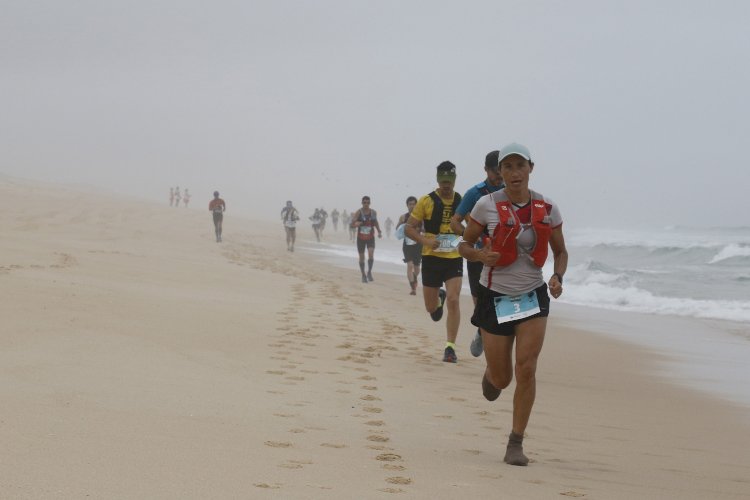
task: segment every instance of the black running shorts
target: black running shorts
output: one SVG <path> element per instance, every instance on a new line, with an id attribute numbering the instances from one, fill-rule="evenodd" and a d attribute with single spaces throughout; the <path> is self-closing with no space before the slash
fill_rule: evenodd
<path id="1" fill-rule="evenodd" d="M 414 244 L 412 245 L 403 245 L 403 252 L 404 258 L 403 260 L 405 263 L 412 262 L 416 265 L 420 265 L 422 258 L 422 244 Z"/>
<path id="2" fill-rule="evenodd" d="M 444 258 L 428 255 L 422 257 L 422 285 L 425 287 L 439 288 L 450 279 L 463 276 L 463 257 L 451 258 Z"/>
<path id="3" fill-rule="evenodd" d="M 480 283 L 479 283 L 484 264 L 478 261 L 477 262 L 467 261 L 467 268 L 470 290 L 472 297 L 477 297 L 479 292 Z"/>
<path id="4" fill-rule="evenodd" d="M 375 240 L 376 239 L 372 238 L 368 240 L 363 240 L 359 238 L 357 238 L 357 248 L 359 253 L 364 253 L 364 252 L 366 248 L 370 248 L 374 249 L 375 247 Z"/>
<path id="5" fill-rule="evenodd" d="M 531 316 L 517 320 L 499 324 L 497 318 L 495 308 L 494 297 L 505 295 L 489 289 L 480 284 L 475 309 L 471 319 L 472 324 L 494 335 L 510 336 L 515 334 L 515 325 L 519 324 L 530 319 L 541 317 L 547 317 L 549 313 L 550 300 L 547 289 L 547 284 L 545 283 L 534 290 L 537 296 L 540 312 Z"/>

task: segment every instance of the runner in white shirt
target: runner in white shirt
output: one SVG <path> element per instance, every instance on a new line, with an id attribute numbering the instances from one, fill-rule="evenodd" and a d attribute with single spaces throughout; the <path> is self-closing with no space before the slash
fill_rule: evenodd
<path id="1" fill-rule="evenodd" d="M 535 166 L 527 148 L 519 144 L 511 144 L 500 150 L 498 161 L 505 188 L 480 198 L 472 211 L 458 252 L 468 260 L 484 262 L 479 293 L 472 321 L 481 331 L 487 365 L 482 382 L 483 394 L 487 400 L 494 401 L 516 376 L 516 386 L 513 401 L 513 422 L 504 460 L 511 465 L 528 465 L 528 460 L 523 451 L 523 439 L 535 398 L 537 361 L 543 345 L 549 308 L 549 295 L 557 299 L 561 294 L 563 277 L 567 267 L 568 256 L 564 241 L 560 211 L 550 199 L 529 189 L 529 177 Z M 552 249 L 555 270 L 546 285 L 542 275 L 542 267 L 547 257 L 548 248 Z M 490 237 L 480 250 L 473 247 L 486 227 Z M 514 342 L 516 365 L 512 362 Z"/>

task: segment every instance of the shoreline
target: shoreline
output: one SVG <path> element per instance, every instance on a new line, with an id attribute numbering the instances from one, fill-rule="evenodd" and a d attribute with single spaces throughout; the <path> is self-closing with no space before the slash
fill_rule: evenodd
<path id="1" fill-rule="evenodd" d="M 750 413 L 750 386 L 744 383 L 748 376 L 746 360 L 750 358 L 750 327 L 744 323 L 661 314 L 621 311 L 553 301 L 553 312 L 565 326 L 616 339 L 638 347 L 657 350 L 662 357 L 658 371 L 659 375 L 686 387 L 700 390 L 712 397 L 720 398 Z M 327 264 L 339 269 L 350 269 L 356 278 L 357 249 L 344 233 L 327 234 L 324 244 L 351 245 L 351 255 L 341 256 L 339 249 L 333 255 L 319 247 L 317 242 L 305 238 L 301 248 Z M 396 277 L 405 274 L 405 265 L 378 262 L 378 254 L 376 245 L 374 272 Z M 463 283 L 462 296 L 470 296 L 467 278 Z M 468 322 L 462 320 L 461 333 L 470 330 Z M 684 342 L 685 335 L 689 335 L 689 342 Z M 392 241 L 384 242 L 392 248 Z M 421 300 L 421 291 L 417 295 Z M 468 314 L 469 309 L 463 309 Z"/>

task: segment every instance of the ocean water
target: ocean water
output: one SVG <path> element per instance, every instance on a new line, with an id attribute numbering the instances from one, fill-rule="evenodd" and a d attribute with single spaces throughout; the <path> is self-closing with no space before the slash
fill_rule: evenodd
<path id="1" fill-rule="evenodd" d="M 652 314 L 659 314 L 750 323 L 750 227 L 730 228 L 695 228 L 667 227 L 659 229 L 638 231 L 610 229 L 576 229 L 565 233 L 569 256 L 569 265 L 565 277 L 565 290 L 560 302 L 596 308 Z M 375 257 L 377 272 L 405 274 L 400 240 L 385 239 L 377 241 Z M 326 255 L 335 262 L 356 270 L 357 253 L 352 244 L 310 243 L 305 245 L 309 250 Z M 552 261 L 550 257 L 544 269 L 545 279 L 552 275 Z"/>
<path id="2" fill-rule="evenodd" d="M 569 267 L 565 277 L 564 302 L 592 307 L 642 313 L 662 314 L 750 323 L 750 227 L 728 228 L 697 228 L 668 227 L 660 229 L 637 231 L 588 229 L 572 230 L 565 235 L 570 256 Z"/>

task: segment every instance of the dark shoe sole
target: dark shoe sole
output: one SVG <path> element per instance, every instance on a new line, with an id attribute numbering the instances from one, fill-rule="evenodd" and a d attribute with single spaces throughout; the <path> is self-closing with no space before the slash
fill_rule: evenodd
<path id="1" fill-rule="evenodd" d="M 484 397 L 489 401 L 495 401 L 499 397 L 501 393 L 501 389 L 499 389 L 492 385 L 486 377 L 486 374 L 484 374 L 482 380 L 482 389 Z"/>
<path id="2" fill-rule="evenodd" d="M 439 289 L 439 298 L 440 304 L 438 308 L 430 314 L 433 321 L 437 322 L 442 318 L 446 293 L 443 289 Z"/>

